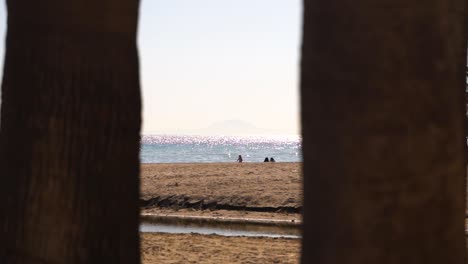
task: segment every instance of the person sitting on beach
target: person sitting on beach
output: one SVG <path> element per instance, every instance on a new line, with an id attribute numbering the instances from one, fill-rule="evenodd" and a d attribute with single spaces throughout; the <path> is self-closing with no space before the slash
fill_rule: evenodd
<path id="1" fill-rule="evenodd" d="M 274 158 L 272 156 L 270 159 L 270 162 L 276 162 Z"/>
<path id="2" fill-rule="evenodd" d="M 269 162 L 269 161 L 268 157 L 265 157 L 264 162 Z"/>
<path id="3" fill-rule="evenodd" d="M 243 161 L 242 157 L 243 156 L 239 155 L 237 160 L 236 161 L 240 163 L 244 162 Z"/>

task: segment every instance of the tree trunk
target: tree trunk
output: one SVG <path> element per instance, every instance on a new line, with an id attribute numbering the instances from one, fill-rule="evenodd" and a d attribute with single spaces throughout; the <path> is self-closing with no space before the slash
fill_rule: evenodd
<path id="1" fill-rule="evenodd" d="M 408 1 L 404 0 L 381 1 L 365 0 L 342 1 L 334 0 L 304 0 L 305 13 L 302 58 L 301 89 L 304 160 L 304 229 L 302 263 L 326 264 L 365 263 L 464 263 L 465 256 L 464 237 L 464 107 L 465 36 L 464 31 L 464 0 L 450 0 Z"/>
<path id="2" fill-rule="evenodd" d="M 138 216 L 140 100 L 138 61 L 136 43 L 137 0 L 107 0 L 97 1 L 85 0 L 55 1 L 16 0 L 8 2 L 8 27 L 3 81 L 0 138 L 0 200 L 1 204 L 0 233 L 0 263 L 139 263 Z"/>

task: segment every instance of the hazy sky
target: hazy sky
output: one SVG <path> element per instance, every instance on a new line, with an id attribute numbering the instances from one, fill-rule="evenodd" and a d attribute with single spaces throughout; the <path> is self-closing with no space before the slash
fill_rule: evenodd
<path id="1" fill-rule="evenodd" d="M 144 99 L 143 108 L 143 133 L 160 132 L 171 133 L 207 127 L 213 123 L 224 120 L 243 120 L 260 128 L 277 130 L 282 133 L 294 134 L 299 132 L 298 83 L 298 71 L 300 39 L 301 7 L 299 0 L 169 0 L 143 0 L 140 13 L 139 38 L 142 88 Z M 4 4 L 0 7 L 1 33 L 5 31 L 5 9 Z M 0 45 L 0 51 L 3 55 L 3 45 Z"/>

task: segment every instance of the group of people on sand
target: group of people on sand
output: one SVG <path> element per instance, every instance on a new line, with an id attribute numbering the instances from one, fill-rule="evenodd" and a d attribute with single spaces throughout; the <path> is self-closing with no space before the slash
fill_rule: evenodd
<path id="1" fill-rule="evenodd" d="M 265 157 L 264 162 L 276 162 L 274 158 L 272 157 L 271 156 L 269 160 L 268 157 Z M 236 161 L 240 163 L 244 162 L 243 161 L 243 159 L 241 155 L 238 155 L 238 159 Z"/>

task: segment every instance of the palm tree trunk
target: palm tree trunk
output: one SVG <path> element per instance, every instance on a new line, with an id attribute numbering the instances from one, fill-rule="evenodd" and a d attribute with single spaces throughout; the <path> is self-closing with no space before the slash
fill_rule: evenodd
<path id="1" fill-rule="evenodd" d="M 139 263 L 138 214 L 140 101 L 138 61 L 136 43 L 136 26 L 138 1 L 129 0 L 113 1 L 90 1 L 78 0 L 61 2 L 52 0 L 36 1 L 8 1 L 8 27 L 4 73 L 3 77 L 0 140 L 0 199 L 1 203 L 0 234 L 0 263 Z"/>
<path id="2" fill-rule="evenodd" d="M 301 90 L 304 160 L 305 209 L 302 263 L 326 264 L 363 263 L 463 263 L 465 258 L 464 235 L 464 169 L 464 74 L 465 66 L 464 1 L 452 0 L 410 1 L 405 0 L 381 1 L 360 0 L 352 1 L 324 0 L 303 1 L 305 10 L 302 57 Z"/>

